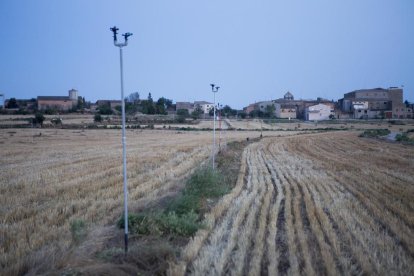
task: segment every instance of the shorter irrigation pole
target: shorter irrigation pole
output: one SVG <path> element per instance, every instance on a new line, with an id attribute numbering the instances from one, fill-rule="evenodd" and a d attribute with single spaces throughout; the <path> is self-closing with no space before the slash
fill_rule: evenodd
<path id="1" fill-rule="evenodd" d="M 216 84 L 210 84 L 212 88 L 213 95 L 214 100 L 213 101 L 213 117 L 213 144 L 212 161 L 212 165 L 213 171 L 215 168 L 215 139 L 216 117 L 216 112 L 215 99 L 215 95 L 220 87 L 216 86 L 214 85 Z"/>
<path id="2" fill-rule="evenodd" d="M 122 48 L 128 45 L 128 37 L 133 35 L 131 33 L 127 33 L 123 34 L 124 38 L 124 43 L 117 43 L 117 32 L 119 29 L 115 26 L 109 29 L 113 32 L 114 44 L 115 46 L 120 48 L 120 54 L 121 90 L 122 114 L 122 135 L 123 157 L 123 176 L 124 184 L 123 182 L 124 194 L 124 229 L 125 255 L 128 251 L 128 199 L 127 178 L 127 174 L 126 153 L 126 146 L 125 123 L 125 104 L 124 97 L 123 74 L 123 55 Z"/>

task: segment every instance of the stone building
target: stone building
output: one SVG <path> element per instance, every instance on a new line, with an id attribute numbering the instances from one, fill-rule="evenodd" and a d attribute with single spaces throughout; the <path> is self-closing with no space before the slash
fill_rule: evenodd
<path id="1" fill-rule="evenodd" d="M 63 111 L 67 111 L 71 109 L 77 105 L 78 101 L 78 91 L 74 89 L 71 89 L 68 96 L 38 96 L 37 99 L 37 104 L 38 110 L 54 109 L 56 110 Z"/>
<path id="2" fill-rule="evenodd" d="M 391 118 L 411 118 L 412 114 L 412 110 L 410 110 L 403 104 L 403 88 L 391 87 L 387 89 L 382 88 L 366 89 L 357 90 L 344 94 L 344 97 L 338 101 L 340 109 L 343 113 L 351 118 L 360 119 Z"/>

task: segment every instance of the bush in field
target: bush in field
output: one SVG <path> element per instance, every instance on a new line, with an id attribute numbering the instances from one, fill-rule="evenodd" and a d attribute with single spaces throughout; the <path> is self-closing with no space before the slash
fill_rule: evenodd
<path id="1" fill-rule="evenodd" d="M 44 113 L 38 112 L 35 114 L 34 123 L 41 125 L 39 126 L 43 126 L 43 121 L 44 123 L 45 118 L 43 114 Z"/>
<path id="2" fill-rule="evenodd" d="M 400 134 L 397 134 L 396 137 L 396 141 L 403 142 L 414 143 L 414 139 L 410 138 L 407 134 L 408 133 L 404 133 Z"/>
<path id="3" fill-rule="evenodd" d="M 373 138 L 387 135 L 391 132 L 387 129 L 369 129 L 371 130 L 366 130 L 361 134 L 358 136 L 362 137 L 366 137 Z"/>
<path id="4" fill-rule="evenodd" d="M 75 243 L 79 243 L 86 235 L 86 225 L 84 221 L 79 219 L 80 220 L 74 220 L 70 222 L 70 229 L 72 236 L 72 238 Z"/>
<path id="5" fill-rule="evenodd" d="M 99 114 L 95 114 L 94 117 L 94 122 L 102 122 L 102 116 Z"/>

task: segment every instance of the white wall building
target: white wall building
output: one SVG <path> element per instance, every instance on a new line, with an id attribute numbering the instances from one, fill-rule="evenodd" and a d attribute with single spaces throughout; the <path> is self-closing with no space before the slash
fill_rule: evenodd
<path id="1" fill-rule="evenodd" d="M 201 108 L 202 109 L 204 114 L 208 114 L 211 108 L 212 110 L 214 107 L 213 103 L 211 103 L 204 101 L 196 101 L 195 100 L 194 105 L 196 108 L 197 106 Z"/>
<path id="2" fill-rule="evenodd" d="M 334 111 L 332 107 L 328 105 L 322 104 L 318 104 L 316 105 L 310 106 L 305 109 L 305 119 L 309 121 L 314 121 L 327 120 L 331 119 L 329 117 L 330 115 L 334 115 Z"/>

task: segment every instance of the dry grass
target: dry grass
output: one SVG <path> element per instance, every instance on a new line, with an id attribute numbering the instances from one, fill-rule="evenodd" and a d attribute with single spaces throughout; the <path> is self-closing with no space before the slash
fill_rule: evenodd
<path id="1" fill-rule="evenodd" d="M 236 188 L 219 203 L 219 212 L 213 211 L 205 217 L 210 222 L 208 229 L 200 231 L 192 242 L 185 248 L 182 261 L 171 267 L 171 272 L 178 274 L 229 274 L 234 275 L 285 274 L 328 275 L 347 274 L 413 275 L 414 271 L 414 173 L 414 147 L 357 137 L 357 132 L 303 135 L 283 138 L 267 138 L 246 148 L 242 165 L 244 176 L 239 178 Z"/>
<path id="2" fill-rule="evenodd" d="M 184 248 L 180 259 L 170 264 L 170 273 L 175 274 L 341 274 L 401 274 L 412 275 L 414 271 L 414 147 L 357 137 L 359 133 L 351 132 L 295 135 L 295 131 L 266 131 L 264 139 L 247 147 L 242 156 L 240 173 L 235 188 L 221 199 L 204 220 L 205 228 L 197 232 L 188 245 Z M 90 254 L 88 244 L 102 245 L 114 230 L 98 232 L 111 226 L 122 212 L 122 155 L 120 130 L 9 129 L 0 133 L 0 149 L 2 156 L 0 163 L 0 256 L 1 274 L 43 273 L 49 270 L 60 271 L 78 262 L 88 262 Z M 182 180 L 200 164 L 207 161 L 211 154 L 212 132 L 192 131 L 132 130 L 127 132 L 128 166 L 130 210 L 140 209 L 150 205 L 164 197 L 174 195 L 182 185 Z M 89 239 L 79 248 L 71 236 L 70 225 L 75 219 L 85 222 L 88 233 L 99 233 L 97 240 Z M 258 137 L 261 133 L 244 131 L 226 131 L 224 142 Z M 96 271 L 104 271 L 105 267 L 96 267 Z"/>
<path id="3" fill-rule="evenodd" d="M 114 130 L 10 129 L 0 132 L 0 151 L 2 155 L 0 162 L 0 264 L 3 274 L 23 274 L 45 263 L 51 268 L 58 266 L 60 258 L 74 245 L 70 231 L 70 223 L 75 220 L 83 220 L 90 232 L 96 227 L 113 224 L 122 212 L 123 193 L 122 186 L 122 152 L 120 130 Z M 190 132 L 135 130 L 127 132 L 128 181 L 130 205 L 131 210 L 142 208 L 163 197 L 174 194 L 182 185 L 182 179 L 211 156 L 212 132 Z M 241 132 L 232 132 L 227 134 L 228 141 L 257 137 L 257 133 Z"/>

